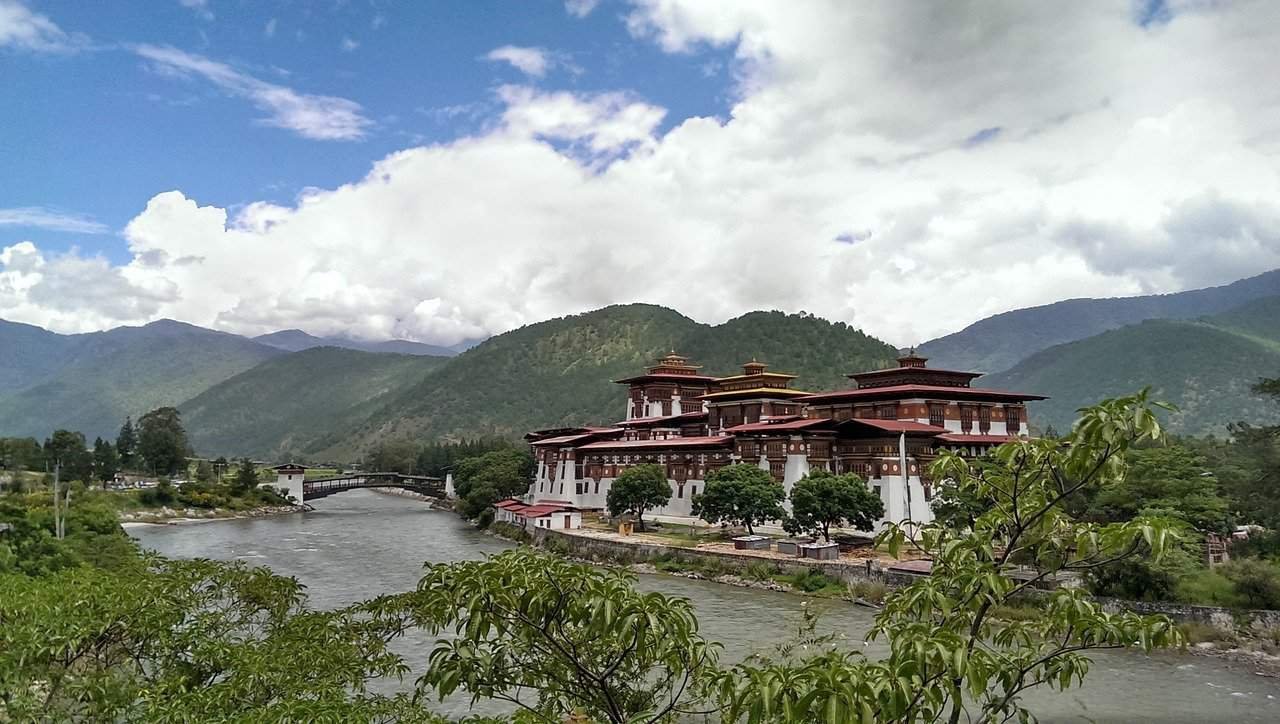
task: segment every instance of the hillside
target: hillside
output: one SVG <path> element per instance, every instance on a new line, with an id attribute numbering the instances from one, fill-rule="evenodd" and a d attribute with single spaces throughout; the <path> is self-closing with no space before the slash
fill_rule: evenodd
<path id="1" fill-rule="evenodd" d="M 318 337 L 296 329 L 290 329 L 253 337 L 254 341 L 287 351 L 294 352 L 321 347 L 335 347 L 377 353 L 388 353 L 444 357 L 454 356 L 457 352 L 451 348 L 404 340 L 366 341 L 334 336 L 326 337 Z"/>
<path id="2" fill-rule="evenodd" d="M 127 414 L 136 417 L 157 406 L 172 405 L 283 352 L 236 335 L 217 332 L 170 320 L 162 320 L 140 327 L 123 327 L 103 332 L 74 335 L 60 335 L 24 325 L 7 324 L 0 328 L 0 349 L 18 350 L 0 361 L 0 370 L 17 384 L 0 391 L 0 435 L 45 437 L 58 428 L 82 431 L 91 441 L 96 435 L 113 439 Z"/>
<path id="3" fill-rule="evenodd" d="M 981 385 L 1048 394 L 1052 399 L 1032 404 L 1030 411 L 1032 423 L 1041 429 L 1050 424 L 1062 432 L 1070 425 L 1076 409 L 1109 396 L 1129 393 L 1151 384 L 1155 397 L 1176 404 L 1180 410 L 1167 416 L 1171 431 L 1189 434 L 1224 434 L 1228 423 L 1241 420 L 1257 423 L 1280 423 L 1280 405 L 1252 393 L 1249 388 L 1261 376 L 1280 376 L 1280 296 L 1253 301 L 1223 314 L 1196 320 L 1151 320 L 1113 330 L 1079 341 L 1055 346 L 1035 354 L 1009 370 L 980 378 Z"/>
<path id="4" fill-rule="evenodd" d="M 983 319 L 958 332 L 929 341 L 919 347 L 920 353 L 931 359 L 931 365 L 943 368 L 991 372 L 1008 369 L 1029 356 L 1054 345 L 1084 339 L 1108 330 L 1150 319 L 1192 319 L 1220 313 L 1253 300 L 1280 294 L 1280 270 L 1272 271 L 1222 286 L 1171 294 L 1099 299 L 1073 299 L 1042 306 L 1016 310 Z"/>
<path id="5" fill-rule="evenodd" d="M 887 365 L 896 354 L 893 348 L 844 325 L 812 317 L 771 312 L 752 313 L 717 326 L 703 325 L 664 307 L 636 304 L 613 306 L 583 314 L 530 325 L 490 339 L 464 353 L 354 427 L 336 432 L 312 446 L 310 452 L 328 455 L 350 455 L 357 447 L 385 437 L 412 436 L 423 440 L 481 435 L 515 437 L 533 428 L 590 423 L 609 423 L 622 417 L 625 403 L 622 389 L 610 381 L 636 373 L 673 348 L 689 356 L 709 374 L 733 374 L 752 356 L 769 363 L 774 370 L 800 373 L 797 386 L 826 390 L 845 382 L 844 373 Z"/>
<path id="6" fill-rule="evenodd" d="M 319 347 L 276 357 L 213 386 L 179 406 L 196 452 L 204 456 L 252 456 L 283 460 L 299 452 L 304 444 L 324 435 L 345 420 L 363 419 L 390 399 L 410 388 L 445 362 L 446 358 L 415 355 L 379 354 L 332 347 Z"/>

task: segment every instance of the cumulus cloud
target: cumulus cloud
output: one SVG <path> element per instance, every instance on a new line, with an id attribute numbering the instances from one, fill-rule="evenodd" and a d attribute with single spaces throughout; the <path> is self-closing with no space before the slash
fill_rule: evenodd
<path id="1" fill-rule="evenodd" d="M 68 34 L 46 16 L 32 11 L 24 4 L 18 0 L 0 0 L 0 48 L 9 47 L 23 50 L 41 52 L 65 52 L 72 51 L 84 45 L 86 38 L 77 34 Z"/>
<path id="2" fill-rule="evenodd" d="M 599 0 L 565 0 L 565 10 L 571 15 L 578 18 L 583 18 L 590 14 L 599 4 Z"/>
<path id="3" fill-rule="evenodd" d="M 41 207 L 16 207 L 14 208 L 0 208 L 0 226 L 13 226 L 39 228 L 56 231 L 91 234 L 105 233 L 109 230 L 107 226 L 91 218 L 78 214 Z"/>
<path id="4" fill-rule="evenodd" d="M 853 324 L 896 344 L 916 343 L 994 313 L 1068 297 L 1163 292 L 1227 281 L 1280 264 L 1280 89 L 1268 78 L 1280 40 L 1280 5 L 1268 2 L 1174 5 L 1157 23 L 1118 3 L 886 3 L 644 0 L 635 4 L 627 21 L 634 34 L 671 52 L 695 53 L 707 45 L 733 49 L 736 102 L 725 118 L 686 118 L 664 128 L 664 109 L 628 92 L 587 93 L 502 85 L 496 116 L 475 135 L 395 153 L 377 162 L 365 177 L 333 189 L 309 191 L 291 204 L 255 203 L 230 213 L 176 191 L 157 194 L 124 230 L 134 259 L 114 269 L 143 302 L 116 323 L 146 321 L 143 311 L 248 334 L 289 327 L 448 343 L 617 302 L 659 302 L 711 323 L 754 309 L 804 310 Z M 11 253 L 1 274 L 20 275 L 0 290 L 0 316 L 50 324 L 82 324 L 60 308 L 33 301 L 28 288 L 33 248 Z M 218 82 L 221 72 L 178 65 L 184 71 Z"/>
<path id="5" fill-rule="evenodd" d="M 230 95 L 247 99 L 267 114 L 261 123 L 293 131 L 306 138 L 321 140 L 358 140 L 364 138 L 373 122 L 363 114 L 363 109 L 358 103 L 344 98 L 302 93 L 287 87 L 263 81 L 224 64 L 199 55 L 188 53 L 169 46 L 137 45 L 132 49 L 160 72 L 181 76 L 199 76 Z"/>
<path id="6" fill-rule="evenodd" d="M 543 77 L 552 64 L 552 59 L 547 50 L 535 47 L 525 47 L 506 45 L 492 50 L 484 57 L 488 60 L 508 63 L 527 75 L 534 77 Z"/>

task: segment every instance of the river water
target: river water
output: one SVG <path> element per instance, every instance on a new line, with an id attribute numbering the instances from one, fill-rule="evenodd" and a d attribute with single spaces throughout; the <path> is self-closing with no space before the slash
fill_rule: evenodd
<path id="1" fill-rule="evenodd" d="M 171 557 L 237 559 L 295 577 L 307 586 L 311 605 L 317 609 L 340 606 L 387 593 L 413 589 L 421 574 L 422 563 L 472 559 L 508 548 L 504 542 L 474 530 L 451 513 L 431 510 L 419 501 L 365 491 L 354 491 L 316 501 L 315 511 L 285 516 L 178 525 L 130 527 L 129 532 L 145 546 Z M 1168 653 L 1149 657 L 1129 652 L 1099 652 L 1085 686 L 1063 693 L 1039 692 L 1026 699 L 1043 722 L 1280 722 L 1280 681 L 1258 676 L 1246 667 L 1207 658 Z M 684 596 L 695 603 L 704 636 L 724 643 L 723 661 L 735 661 L 753 651 L 764 651 L 794 635 L 804 598 L 667 576 L 641 576 L 639 588 Z M 841 602 L 809 601 L 823 607 L 822 628 L 844 633 L 856 643 L 871 625 L 871 611 Z M 420 634 L 398 645 L 417 675 L 421 671 L 432 642 Z M 433 707 L 441 713 L 457 717 L 469 711 L 467 700 L 456 697 Z"/>

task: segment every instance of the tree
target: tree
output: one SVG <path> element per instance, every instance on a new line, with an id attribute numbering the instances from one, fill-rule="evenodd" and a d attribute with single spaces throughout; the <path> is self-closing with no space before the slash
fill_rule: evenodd
<path id="1" fill-rule="evenodd" d="M 83 566 L 66 568 L 42 577 L 0 576 L 0 715 L 7 721 L 316 721 L 443 722 L 404 695 L 388 696 L 369 692 L 368 683 L 378 678 L 403 676 L 408 666 L 387 645 L 405 629 L 405 614 L 390 611 L 378 601 L 320 613 L 306 608 L 303 587 L 295 579 L 276 576 L 266 569 L 204 560 L 174 562 L 157 559 L 124 575 Z"/>
<path id="2" fill-rule="evenodd" d="M 460 513 L 469 518 L 476 518 L 498 501 L 525 492 L 528 488 L 534 469 L 534 461 L 527 452 L 513 448 L 506 448 L 463 459 L 456 464 L 454 471 L 455 492 L 460 500 Z"/>
<path id="3" fill-rule="evenodd" d="M 487 697 L 509 702 L 532 716 L 526 721 L 561 722 L 576 714 L 585 716 L 584 721 L 653 723 L 670 721 L 693 710 L 688 699 L 700 698 L 701 684 L 717 663 L 719 645 L 703 640 L 689 600 L 634 590 L 634 576 L 626 572 L 588 567 L 526 549 L 516 549 L 483 561 L 430 565 L 416 592 L 405 597 L 415 623 L 435 635 L 448 631 L 450 636 L 438 639 L 419 687 L 444 698 L 460 688 L 471 694 L 473 703 Z"/>
<path id="4" fill-rule="evenodd" d="M 249 458 L 243 458 L 240 463 L 234 475 L 232 485 L 239 493 L 243 494 L 254 490 L 259 484 L 259 478 L 256 465 Z"/>
<path id="5" fill-rule="evenodd" d="M 118 434 L 116 442 L 116 450 L 122 465 L 127 466 L 133 465 L 136 461 L 135 456 L 137 452 L 137 438 L 131 417 L 127 417 Z"/>
<path id="6" fill-rule="evenodd" d="M 795 528 L 820 534 L 829 542 L 831 526 L 850 527 L 870 532 L 884 513 L 883 503 L 861 478 L 851 473 L 836 475 L 827 471 L 820 470 L 811 472 L 795 484 L 791 492 L 792 515 Z"/>
<path id="7" fill-rule="evenodd" d="M 201 460 L 197 462 L 195 478 L 198 483 L 205 484 L 209 484 L 215 482 L 215 477 L 213 465 L 207 460 Z"/>
<path id="8" fill-rule="evenodd" d="M 1274 609 L 1280 606 L 1280 571 L 1274 564 L 1256 559 L 1235 559 L 1217 569 L 1221 574 L 1233 583 L 1236 591 L 1250 607 L 1262 609 Z"/>
<path id="9" fill-rule="evenodd" d="M 100 438 L 96 438 L 93 451 L 93 464 L 95 477 L 101 484 L 112 480 L 119 469 L 119 461 L 116 449 L 111 443 Z"/>
<path id="10" fill-rule="evenodd" d="M 1170 445 L 1133 449 L 1126 456 L 1127 474 L 1100 487 L 1089 501 L 1080 517 L 1100 522 L 1119 522 L 1142 515 L 1159 516 L 1181 520 L 1200 533 L 1228 534 L 1234 527 L 1227 500 L 1219 495 L 1217 480 L 1207 467 L 1204 456 L 1183 445 Z"/>
<path id="11" fill-rule="evenodd" d="M 179 411 L 172 407 L 161 407 L 147 413 L 138 420 L 137 445 L 137 453 L 157 475 L 172 475 L 181 468 L 189 452 L 189 447 L 185 430 L 182 425 Z"/>
<path id="12" fill-rule="evenodd" d="M 226 474 L 231 464 L 225 456 L 219 456 L 213 463 L 213 470 L 216 480 L 220 482 Z"/>
<path id="13" fill-rule="evenodd" d="M 1037 616 L 1024 621 L 1000 618 L 998 608 L 1017 600 L 1044 579 L 1066 571 L 1080 572 L 1145 554 L 1158 560 L 1177 539 L 1168 522 L 1150 518 L 1107 524 L 1075 521 L 1067 514 L 1062 502 L 1091 484 L 1113 484 L 1126 473 L 1125 454 L 1136 441 L 1162 439 L 1161 428 L 1145 392 L 1086 408 L 1070 434 L 1061 439 L 1017 440 L 1003 444 L 986 460 L 972 460 L 944 451 L 929 468 L 934 480 L 948 480 L 968 496 L 993 502 L 967 529 L 939 524 L 889 524 L 877 539 L 896 556 L 908 545 L 932 560 L 931 574 L 888 596 L 871 635 L 889 640 L 888 657 L 871 663 L 858 654 L 832 650 L 797 662 L 749 661 L 719 675 L 723 721 L 870 721 L 1023 722 L 1034 719 L 1021 703 L 1023 692 L 1042 685 L 1060 691 L 1082 681 L 1089 669 L 1088 650 L 1131 647 L 1147 650 L 1181 643 L 1182 637 L 1168 617 L 1106 613 L 1084 590 L 1060 588 L 1035 598 Z M 1030 578 L 1014 578 L 1018 559 L 1033 561 L 1038 572 Z"/>
<path id="14" fill-rule="evenodd" d="M 93 457 L 87 448 L 85 438 L 82 433 L 65 430 L 56 430 L 44 445 L 44 454 L 51 470 L 56 464 L 61 463 L 61 477 L 63 481 L 77 480 L 89 484 L 93 479 Z"/>
<path id="15" fill-rule="evenodd" d="M 706 476 L 704 492 L 694 497 L 692 512 L 708 522 L 744 526 L 749 534 L 754 534 L 753 525 L 764 521 L 781 519 L 785 514 L 781 504 L 786 497 L 785 490 L 773 481 L 770 475 L 755 464 L 741 463 L 723 467 L 713 471 Z"/>
<path id="16" fill-rule="evenodd" d="M 607 493 L 606 502 L 609 513 L 614 516 L 633 514 L 640 529 L 644 531 L 643 512 L 664 505 L 670 500 L 671 494 L 664 467 L 657 464 L 640 464 L 624 469 L 613 482 Z"/>

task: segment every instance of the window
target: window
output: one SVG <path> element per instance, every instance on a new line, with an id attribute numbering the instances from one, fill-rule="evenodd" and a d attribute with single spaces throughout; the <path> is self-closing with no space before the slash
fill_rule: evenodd
<path id="1" fill-rule="evenodd" d="M 945 420 L 945 409 L 943 404 L 939 403 L 929 403 L 928 407 L 929 415 L 929 424 L 934 426 L 943 427 Z"/>
<path id="2" fill-rule="evenodd" d="M 783 441 L 770 441 L 766 443 L 766 453 L 768 457 L 781 457 L 785 455 L 785 449 Z"/>
<path id="3" fill-rule="evenodd" d="M 1017 434 L 1021 426 L 1021 412 L 1020 408 L 1009 406 L 1005 408 L 1006 424 L 1007 430 L 1009 434 Z"/>
<path id="4" fill-rule="evenodd" d="M 690 488 L 690 496 L 691 498 L 697 495 L 697 486 L 695 485 L 691 485 Z"/>
<path id="5" fill-rule="evenodd" d="M 597 478 L 594 483 L 594 489 L 593 493 L 598 495 L 600 491 L 600 480 Z"/>
<path id="6" fill-rule="evenodd" d="M 683 483 L 677 484 L 677 498 L 683 499 L 684 495 L 684 489 L 685 487 Z"/>
<path id="7" fill-rule="evenodd" d="M 898 408 L 896 404 L 891 405 L 881 405 L 877 406 L 876 410 L 878 418 L 884 420 L 894 420 L 898 419 Z"/>
<path id="8" fill-rule="evenodd" d="M 780 482 L 784 479 L 785 465 L 784 461 L 770 461 L 770 474 L 776 482 Z"/>
<path id="9" fill-rule="evenodd" d="M 983 406 L 978 409 L 979 415 L 979 427 L 980 433 L 985 434 L 990 431 L 991 421 L 991 408 L 987 406 Z"/>
<path id="10" fill-rule="evenodd" d="M 582 495 L 584 491 L 583 488 L 583 484 L 580 482 L 575 482 L 575 495 Z"/>
<path id="11" fill-rule="evenodd" d="M 967 433 L 971 432 L 973 424 L 973 408 L 970 406 L 962 405 L 960 408 L 960 418 L 962 431 Z"/>

